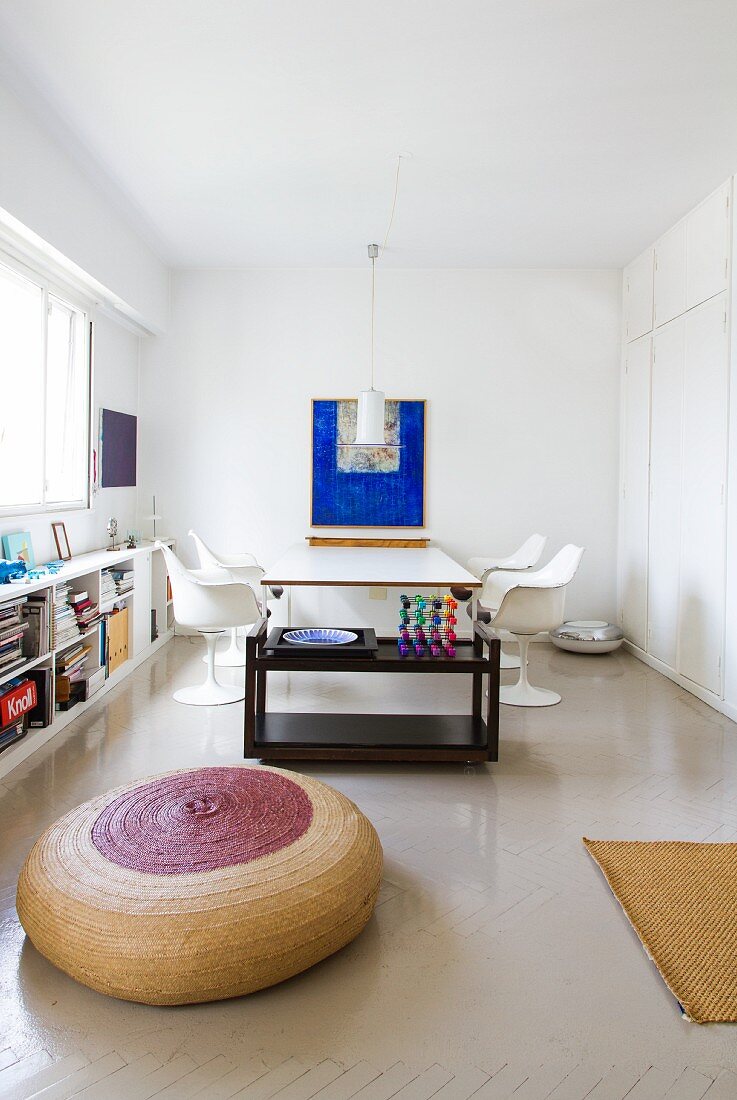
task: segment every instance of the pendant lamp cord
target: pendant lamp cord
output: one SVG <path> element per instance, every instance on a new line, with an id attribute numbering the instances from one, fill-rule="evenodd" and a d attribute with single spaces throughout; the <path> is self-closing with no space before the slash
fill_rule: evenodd
<path id="1" fill-rule="evenodd" d="M 380 257 L 383 253 L 387 245 L 394 218 L 397 204 L 402 157 L 401 153 L 398 157 L 395 179 L 395 187 L 389 221 L 383 242 L 380 249 L 376 246 L 369 246 L 372 269 L 371 296 L 371 328 L 370 351 L 370 389 L 374 391 L 374 357 L 375 301 L 375 270 L 376 256 L 373 252 L 374 248 Z"/>
<path id="2" fill-rule="evenodd" d="M 389 222 L 383 242 L 380 251 L 380 255 L 384 253 L 393 223 L 397 203 L 402 157 L 401 153 L 398 158 L 395 180 L 395 187 Z"/>
<path id="3" fill-rule="evenodd" d="M 372 269 L 371 296 L 371 329 L 370 352 L 370 389 L 374 390 L 374 338 L 375 316 L 375 264 L 376 260 L 373 256 L 371 259 Z"/>

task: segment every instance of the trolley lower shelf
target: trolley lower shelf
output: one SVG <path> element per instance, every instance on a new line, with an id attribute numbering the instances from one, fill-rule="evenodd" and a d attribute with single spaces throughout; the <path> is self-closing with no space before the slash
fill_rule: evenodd
<path id="1" fill-rule="evenodd" d="M 474 640 L 459 643 L 457 660 L 418 661 L 399 657 L 394 641 L 381 638 L 377 655 L 372 661 L 320 658 L 311 653 L 285 660 L 266 655 L 263 649 L 267 624 L 261 619 L 247 639 L 244 757 L 273 761 L 296 759 L 399 761 L 496 761 L 498 757 L 499 642 L 480 624 L 475 624 Z M 399 714 L 266 712 L 267 673 L 274 670 L 293 672 L 343 672 L 471 675 L 471 714 Z M 482 677 L 488 676 L 488 699 L 483 700 Z M 486 701 L 486 716 L 482 716 L 482 701 Z"/>

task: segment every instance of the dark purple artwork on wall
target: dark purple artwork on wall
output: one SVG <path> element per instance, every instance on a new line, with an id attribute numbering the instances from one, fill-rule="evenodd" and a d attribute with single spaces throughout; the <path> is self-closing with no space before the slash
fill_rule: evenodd
<path id="1" fill-rule="evenodd" d="M 136 486 L 136 480 L 137 417 L 106 409 L 100 409 L 100 487 L 117 487 Z"/>

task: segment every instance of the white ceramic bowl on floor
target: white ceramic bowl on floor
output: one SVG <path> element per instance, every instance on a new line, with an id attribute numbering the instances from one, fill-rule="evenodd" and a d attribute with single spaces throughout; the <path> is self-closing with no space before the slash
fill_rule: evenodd
<path id="1" fill-rule="evenodd" d="M 607 653 L 619 648 L 623 641 L 623 632 L 618 626 L 601 620 L 578 620 L 565 622 L 549 633 L 551 640 L 556 647 L 567 651 L 585 653 Z"/>

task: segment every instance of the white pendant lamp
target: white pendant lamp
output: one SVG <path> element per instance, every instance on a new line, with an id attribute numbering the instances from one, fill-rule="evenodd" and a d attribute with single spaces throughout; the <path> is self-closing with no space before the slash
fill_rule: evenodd
<path id="1" fill-rule="evenodd" d="M 385 393 L 373 387 L 374 371 L 374 333 L 375 311 L 375 262 L 379 251 L 378 244 L 368 245 L 368 252 L 372 267 L 371 312 L 371 385 L 369 389 L 360 391 L 358 399 L 357 424 L 357 434 L 353 446 L 388 446 L 385 436 Z"/>
<path id="2" fill-rule="evenodd" d="M 393 221 L 397 200 L 401 159 L 409 154 L 401 154 L 398 159 L 395 182 L 394 196 L 389 223 L 381 250 L 378 244 L 369 244 L 368 255 L 372 265 L 371 276 L 370 381 L 370 388 L 360 391 L 358 398 L 357 425 L 356 440 L 351 444 L 340 444 L 340 446 L 369 447 L 396 447 L 400 445 L 387 443 L 385 433 L 385 393 L 374 388 L 375 275 L 375 265 L 377 259 L 386 246 Z"/>
<path id="3" fill-rule="evenodd" d="M 385 433 L 385 393 L 374 389 L 360 391 L 358 401 L 357 426 L 357 432 L 354 446 L 386 446 Z"/>

